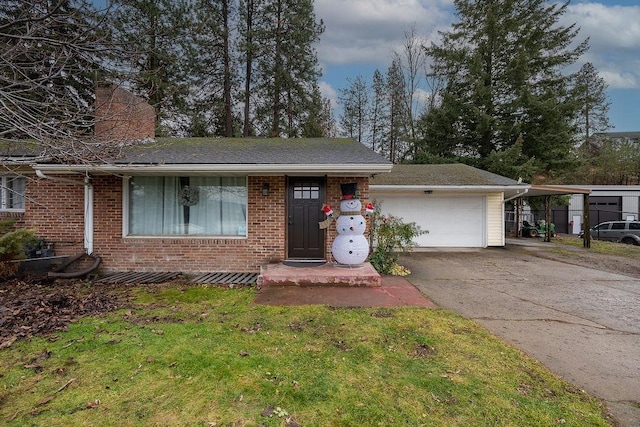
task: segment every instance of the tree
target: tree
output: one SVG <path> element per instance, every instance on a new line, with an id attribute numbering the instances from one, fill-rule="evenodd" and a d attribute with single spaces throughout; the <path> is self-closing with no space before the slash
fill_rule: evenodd
<path id="1" fill-rule="evenodd" d="M 183 109 L 177 108 L 177 113 L 182 112 L 188 116 L 189 136 L 203 136 L 216 135 L 232 137 L 237 131 L 237 118 L 234 112 L 235 103 L 233 93 L 238 84 L 237 77 L 237 60 L 232 41 L 234 34 L 233 27 L 236 17 L 235 3 L 231 0 L 195 0 L 189 7 L 190 19 L 186 22 L 188 39 L 184 44 L 185 48 L 184 65 L 181 75 L 185 76 L 184 83 L 188 96 L 174 102 L 174 106 L 184 105 Z"/>
<path id="2" fill-rule="evenodd" d="M 303 116 L 301 128 L 301 137 L 309 138 L 320 137 L 332 137 L 335 133 L 335 122 L 330 102 L 328 99 L 322 98 L 319 87 L 316 85 L 312 93 L 310 102 L 307 108 L 307 112 Z"/>
<path id="3" fill-rule="evenodd" d="M 0 139 L 31 139 L 43 145 L 49 155 L 62 159 L 81 161 L 87 160 L 87 148 L 90 148 L 93 122 L 91 114 L 96 80 L 102 79 L 107 73 L 111 51 L 102 31 L 102 22 L 96 10 L 83 1 L 65 0 L 52 0 L 10 1 L 4 0 L 0 5 Z"/>
<path id="4" fill-rule="evenodd" d="M 369 122 L 371 127 L 371 141 L 370 145 L 372 150 L 380 152 L 383 142 L 384 126 L 387 121 L 388 111 L 386 100 L 386 82 L 382 73 L 377 68 L 374 72 L 372 80 L 372 97 Z"/>
<path id="5" fill-rule="evenodd" d="M 369 112 L 369 89 L 367 84 L 363 77 L 360 75 L 353 80 L 347 79 L 348 86 L 340 91 L 340 95 L 339 99 L 343 107 L 343 111 L 340 117 L 340 124 L 345 133 L 351 138 L 356 139 L 359 143 L 364 143 L 365 133 L 367 129 Z"/>
<path id="6" fill-rule="evenodd" d="M 627 139 L 618 140 L 606 138 L 593 137 L 589 144 L 583 144 L 577 148 L 577 157 L 580 165 L 574 170 L 568 171 L 562 176 L 563 182 L 568 183 L 586 185 L 636 185 L 640 183 L 640 146 L 636 143 L 632 142 Z"/>
<path id="7" fill-rule="evenodd" d="M 569 4 L 550 4 L 543 0 L 511 0 L 504 2 L 493 1 L 455 0 L 458 20 L 450 31 L 441 33 L 442 41 L 439 45 L 433 43 L 426 50 L 433 61 L 432 74 L 446 80 L 439 108 L 444 109 L 430 122 L 439 128 L 426 128 L 424 145 L 432 144 L 448 128 L 450 137 L 459 144 L 455 149 L 483 161 L 494 151 L 498 152 L 513 145 L 520 134 L 524 138 L 523 152 L 526 157 L 535 157 L 544 172 L 561 169 L 569 164 L 574 132 L 573 120 L 579 107 L 570 90 L 571 76 L 562 73 L 588 48 L 588 42 L 584 41 L 572 47 L 579 30 L 573 25 L 564 28 L 558 24 Z"/>
<path id="8" fill-rule="evenodd" d="M 396 163 L 403 159 L 406 153 L 406 143 L 409 124 L 408 126 L 409 115 L 406 100 L 406 84 L 399 60 L 395 58 L 388 70 L 386 79 L 387 87 L 388 117 L 389 121 L 386 136 L 387 153 L 390 161 Z"/>
<path id="9" fill-rule="evenodd" d="M 591 136 L 595 132 L 604 132 L 612 127 L 609 121 L 608 113 L 610 105 L 606 93 L 608 86 L 602 77 L 599 76 L 597 70 L 591 63 L 586 62 L 575 76 L 575 81 L 573 89 L 575 98 L 580 105 L 580 109 L 576 121 L 578 127 L 578 131 L 584 135 L 584 141 L 589 144 Z"/>
<path id="10" fill-rule="evenodd" d="M 422 76 L 426 68 L 426 54 L 423 47 L 423 41 L 417 36 L 415 27 L 411 27 L 409 30 L 405 31 L 405 37 L 402 50 L 398 52 L 394 52 L 395 61 L 399 64 L 403 76 L 404 88 L 404 108 L 406 115 L 405 123 L 407 128 L 405 133 L 409 147 L 415 157 L 415 144 L 417 137 L 417 118 L 423 107 L 418 99 L 418 91 L 421 87 Z"/>
<path id="11" fill-rule="evenodd" d="M 183 44 L 190 41 L 188 19 L 190 17 L 188 0 L 111 0 L 112 10 L 107 14 L 114 43 L 119 47 L 118 59 L 120 67 L 127 72 L 122 83 L 147 100 L 155 108 L 157 116 L 157 130 L 168 115 L 167 106 L 179 105 L 179 101 L 187 97 L 187 82 L 184 78 L 191 75 L 186 66 L 186 50 L 190 47 Z"/>
<path id="12" fill-rule="evenodd" d="M 262 103 L 256 110 L 256 123 L 271 137 L 283 136 L 296 137 L 301 135 L 301 125 L 309 111 L 309 107 L 313 101 L 313 92 L 318 83 L 320 73 L 314 44 L 324 30 L 322 22 L 316 23 L 312 0 L 268 0 L 261 10 L 266 27 L 261 31 L 261 37 L 254 41 L 263 44 L 256 50 L 261 53 L 255 60 L 257 74 L 253 91 L 256 98 L 260 99 Z"/>

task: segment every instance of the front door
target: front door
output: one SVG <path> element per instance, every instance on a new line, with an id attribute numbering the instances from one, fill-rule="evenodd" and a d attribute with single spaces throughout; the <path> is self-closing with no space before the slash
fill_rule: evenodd
<path id="1" fill-rule="evenodd" d="M 324 219 L 322 208 L 325 198 L 325 177 L 289 177 L 287 182 L 288 194 L 288 258 L 324 259 L 325 231 L 320 229 L 318 223 Z"/>

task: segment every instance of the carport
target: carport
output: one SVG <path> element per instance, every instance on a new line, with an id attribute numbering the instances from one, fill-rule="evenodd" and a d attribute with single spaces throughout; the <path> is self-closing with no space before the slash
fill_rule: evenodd
<path id="1" fill-rule="evenodd" d="M 522 211 L 522 199 L 532 197 L 545 197 L 545 220 L 548 227 L 551 222 L 551 197 L 576 194 L 584 194 L 582 222 L 582 228 L 584 232 L 583 239 L 583 246 L 589 249 L 591 239 L 589 225 L 589 196 L 593 190 L 585 188 L 568 187 L 559 185 L 531 185 L 525 194 L 520 195 L 516 200 L 516 235 L 520 236 L 521 232 L 520 219 L 520 214 Z M 543 240 L 550 242 L 550 234 L 548 228 Z"/>

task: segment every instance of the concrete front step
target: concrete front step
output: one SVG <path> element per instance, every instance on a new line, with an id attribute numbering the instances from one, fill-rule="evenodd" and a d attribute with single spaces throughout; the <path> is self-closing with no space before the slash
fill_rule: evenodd
<path id="1" fill-rule="evenodd" d="M 279 264 L 270 264 L 261 267 L 261 272 L 257 283 L 262 286 L 284 285 L 303 286 L 316 286 L 320 285 L 341 286 L 359 286 L 376 287 L 381 285 L 381 277 L 369 262 L 356 266 L 347 266 L 327 263 L 321 266 L 310 267 L 302 266 L 302 267 Z"/>

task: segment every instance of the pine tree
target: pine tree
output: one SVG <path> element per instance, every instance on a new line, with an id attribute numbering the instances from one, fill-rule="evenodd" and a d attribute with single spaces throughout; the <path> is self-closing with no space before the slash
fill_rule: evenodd
<path id="1" fill-rule="evenodd" d="M 369 123 L 370 121 L 371 132 L 370 145 L 371 149 L 377 152 L 381 152 L 383 145 L 385 127 L 388 120 L 389 113 L 387 99 L 387 90 L 385 78 L 381 72 L 377 68 L 374 72 L 372 80 L 372 97 Z"/>
<path id="2" fill-rule="evenodd" d="M 187 76 L 184 83 L 189 94 L 182 103 L 186 104 L 182 110 L 188 117 L 187 121 L 191 126 L 188 132 L 189 136 L 206 136 L 213 135 L 230 137 L 237 133 L 236 118 L 233 110 L 235 105 L 234 92 L 238 92 L 237 65 L 237 54 L 233 47 L 234 28 L 236 17 L 236 4 L 231 0 L 195 0 L 189 7 L 190 18 L 188 22 L 188 42 L 184 42 L 185 50 L 185 66 L 181 75 Z"/>
<path id="3" fill-rule="evenodd" d="M 191 42 L 188 32 L 190 28 L 187 21 L 189 16 L 189 0 L 111 0 L 112 8 L 107 15 L 114 42 L 120 46 L 119 58 L 122 68 L 128 71 L 123 83 L 131 88 L 135 93 L 144 97 L 156 109 L 158 132 L 162 133 L 160 126 L 162 122 L 169 114 L 167 107 L 178 103 L 188 94 L 186 77 L 190 75 L 189 70 L 185 67 L 187 58 L 186 51 L 190 46 L 184 44 Z"/>
<path id="4" fill-rule="evenodd" d="M 301 135 L 301 124 L 313 101 L 313 92 L 320 75 L 316 53 L 313 46 L 324 29 L 322 23 L 316 23 L 312 0 L 269 0 L 262 9 L 263 21 L 267 26 L 262 29 L 260 39 L 256 41 L 263 44 L 257 48 L 260 55 L 255 61 L 257 76 L 253 90 L 254 96 L 261 99 L 263 103 L 256 109 L 257 121 L 265 133 L 272 137 L 284 136 L 297 137 Z"/>
<path id="5" fill-rule="evenodd" d="M 340 117 L 340 125 L 348 137 L 355 139 L 360 143 L 364 143 L 365 134 L 368 127 L 369 105 L 369 100 L 370 96 L 368 86 L 363 77 L 359 75 L 353 80 L 347 79 L 348 86 L 340 91 L 340 95 L 339 99 L 342 105 L 343 111 Z"/>
<path id="6" fill-rule="evenodd" d="M 446 84 L 441 95 L 443 112 L 437 113 L 439 129 L 426 128 L 426 142 L 431 143 L 446 129 L 450 129 L 459 144 L 456 149 L 468 156 L 485 159 L 494 151 L 499 151 L 512 146 L 521 134 L 524 142 L 523 151 L 526 157 L 535 157 L 543 170 L 548 171 L 564 167 L 568 164 L 574 131 L 573 122 L 578 106 L 570 91 L 570 76 L 563 74 L 564 69 L 573 63 L 587 48 L 587 40 L 572 48 L 578 29 L 573 25 L 564 28 L 558 24 L 569 4 L 550 4 L 543 0 L 519 0 L 497 1 L 455 0 L 458 20 L 450 31 L 442 33 L 442 44 L 433 44 L 426 50 L 433 60 L 433 74 L 446 80 Z"/>
<path id="7" fill-rule="evenodd" d="M 386 81 L 387 85 L 388 119 L 388 125 L 386 135 L 386 144 L 387 156 L 391 162 L 397 163 L 404 159 L 407 149 L 408 122 L 409 116 L 406 100 L 406 84 L 399 60 L 394 59 L 387 72 Z"/>
<path id="8" fill-rule="evenodd" d="M 575 76 L 575 81 L 573 91 L 576 99 L 580 106 L 576 121 L 578 128 L 578 132 L 584 134 L 584 141 L 588 144 L 593 133 L 606 131 L 612 127 L 609 121 L 608 113 L 610 104 L 607 98 L 606 91 L 608 86 L 602 77 L 599 76 L 597 70 L 591 63 L 586 62 Z"/>

